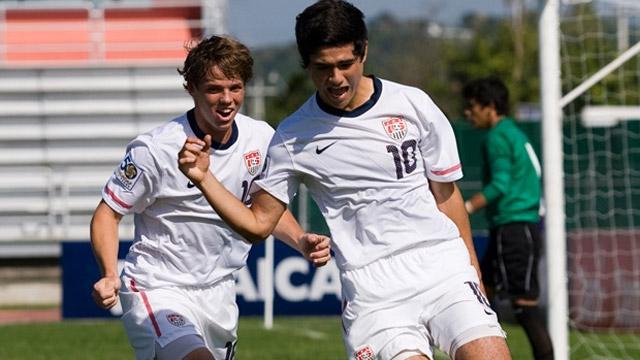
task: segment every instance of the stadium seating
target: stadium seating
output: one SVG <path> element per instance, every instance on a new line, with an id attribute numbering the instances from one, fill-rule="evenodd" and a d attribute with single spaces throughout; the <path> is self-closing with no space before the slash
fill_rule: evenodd
<path id="1" fill-rule="evenodd" d="M 100 199 L 100 191 L 113 170 L 123 157 L 125 145 L 138 134 L 185 111 L 192 106 L 192 100 L 182 88 L 181 79 L 174 66 L 147 66 L 141 67 L 95 67 L 28 69 L 0 69 L 0 229 L 0 256 L 7 257 L 17 255 L 5 249 L 14 249 L 21 244 L 51 245 L 63 240 L 88 240 L 90 216 Z M 132 217 L 126 217 L 120 229 L 122 238 L 133 238 Z"/>

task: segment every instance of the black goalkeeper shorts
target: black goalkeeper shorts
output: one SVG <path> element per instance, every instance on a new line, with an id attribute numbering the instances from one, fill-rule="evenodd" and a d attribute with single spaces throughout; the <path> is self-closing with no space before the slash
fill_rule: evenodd
<path id="1" fill-rule="evenodd" d="M 517 222 L 498 226 L 490 230 L 490 242 L 486 253 L 481 262 L 481 270 L 485 286 L 493 288 L 499 296 L 507 296 L 513 300 L 520 299 L 537 300 L 540 292 L 538 278 L 538 264 L 542 247 L 539 230 L 537 223 Z"/>

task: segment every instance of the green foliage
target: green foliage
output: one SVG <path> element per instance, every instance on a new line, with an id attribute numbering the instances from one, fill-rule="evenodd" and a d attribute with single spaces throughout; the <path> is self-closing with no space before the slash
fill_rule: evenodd
<path id="1" fill-rule="evenodd" d="M 453 116 L 457 110 L 457 99 L 452 100 L 451 93 L 455 91 L 449 79 L 450 68 L 448 60 L 450 45 L 448 41 L 442 38 L 436 38 L 428 35 L 429 21 L 422 19 L 404 20 L 400 21 L 389 15 L 383 15 L 371 21 L 369 25 L 369 54 L 367 60 L 366 72 L 379 77 L 423 89 L 428 93 L 447 115 Z"/>
<path id="2" fill-rule="evenodd" d="M 307 100 L 307 98 L 315 92 L 314 86 L 304 70 L 300 70 L 291 74 L 288 79 L 287 84 L 282 94 L 276 97 L 267 100 L 267 121 L 275 127 L 278 123 L 294 111 Z"/>
<path id="3" fill-rule="evenodd" d="M 509 24 L 496 18 L 490 18 L 474 16 L 466 19 L 467 26 L 472 30 L 473 35 L 471 40 L 467 42 L 467 46 L 459 49 L 459 51 L 453 54 L 452 59 L 455 65 L 452 73 L 457 79 L 464 80 L 492 75 L 498 76 L 502 78 L 507 78 L 510 74 L 512 66 L 513 57 L 513 53 L 509 28 Z"/>
<path id="4" fill-rule="evenodd" d="M 616 33 L 617 21 L 616 17 L 599 17 L 593 3 L 586 3 L 571 7 L 571 12 L 567 17 L 571 21 L 566 21 L 561 24 L 563 39 L 562 71 L 566 80 L 563 84 L 563 92 L 566 93 L 601 69 L 621 54 L 624 49 L 618 49 L 617 37 L 610 35 Z M 613 71 L 592 87 L 582 96 L 573 103 L 576 112 L 581 109 L 588 97 L 588 102 L 593 105 L 616 105 L 637 104 L 639 95 L 640 75 L 638 71 L 640 60 L 636 59 L 628 61 L 617 69 Z M 600 36 L 596 34 L 610 34 Z M 636 40 L 631 36 L 629 40 Z"/>
<path id="5" fill-rule="evenodd" d="M 282 77 L 287 78 L 291 74 L 296 72 L 302 70 L 301 61 L 299 57 L 295 43 L 283 46 L 277 46 L 252 50 L 252 54 L 254 58 L 254 73 L 259 76 L 267 76 L 273 72 L 280 74 Z"/>
<path id="6" fill-rule="evenodd" d="M 478 16 L 469 16 L 464 19 L 463 23 L 465 27 L 471 30 L 472 38 L 462 47 L 457 48 L 451 55 L 452 68 L 451 77 L 454 81 L 463 84 L 475 78 L 490 76 L 496 76 L 502 79 L 510 90 L 512 105 L 519 103 L 535 103 L 539 101 L 539 87 L 537 17 L 533 12 L 523 15 L 521 38 L 515 38 L 514 26 L 508 18 L 494 18 Z M 515 47 L 519 41 L 523 53 L 518 57 Z"/>

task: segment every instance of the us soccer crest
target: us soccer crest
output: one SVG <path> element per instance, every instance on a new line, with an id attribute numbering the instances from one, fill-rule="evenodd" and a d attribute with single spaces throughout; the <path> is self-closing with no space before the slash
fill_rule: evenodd
<path id="1" fill-rule="evenodd" d="M 359 349 L 354 353 L 356 360 L 373 360 L 375 359 L 375 355 L 371 347 L 367 345 L 367 346 L 363 347 Z"/>
<path id="2" fill-rule="evenodd" d="M 403 139 L 407 133 L 407 125 L 404 119 L 397 117 L 393 117 L 395 118 L 390 118 L 382 122 L 384 128 L 387 134 L 393 139 L 398 141 Z"/>
<path id="3" fill-rule="evenodd" d="M 185 325 L 187 323 L 182 315 L 175 313 L 170 314 L 166 315 L 167 320 L 173 325 L 177 327 L 181 327 Z"/>
<path id="4" fill-rule="evenodd" d="M 260 150 L 253 150 L 243 155 L 245 164 L 248 170 L 248 171 L 251 175 L 255 175 L 258 171 L 260 169 L 261 161 L 261 155 L 259 151 Z"/>

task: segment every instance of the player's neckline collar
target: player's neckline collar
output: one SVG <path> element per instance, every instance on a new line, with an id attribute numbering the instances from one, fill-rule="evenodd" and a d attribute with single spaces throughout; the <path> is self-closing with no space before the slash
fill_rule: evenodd
<path id="1" fill-rule="evenodd" d="M 231 135 L 229 139 L 226 143 L 222 144 L 214 141 L 212 141 L 211 148 L 215 150 L 225 150 L 232 146 L 237 140 L 239 131 L 236 123 L 234 119 L 232 126 L 232 131 Z M 205 134 L 199 127 L 195 118 L 194 109 L 192 109 L 187 112 L 187 118 L 190 126 L 195 135 L 200 139 L 204 139 Z"/>
<path id="2" fill-rule="evenodd" d="M 374 91 L 370 98 L 363 104 L 357 108 L 351 111 L 347 111 L 339 109 L 334 108 L 322 101 L 320 97 L 317 92 L 315 96 L 316 102 L 321 109 L 326 112 L 332 115 L 340 117 L 347 117 L 354 118 L 359 116 L 363 114 L 373 107 L 377 102 L 380 97 L 382 90 L 382 82 L 376 76 L 371 76 L 373 83 L 374 87 Z"/>

